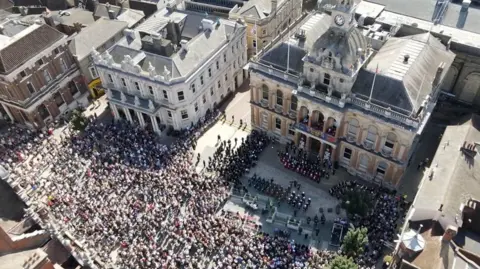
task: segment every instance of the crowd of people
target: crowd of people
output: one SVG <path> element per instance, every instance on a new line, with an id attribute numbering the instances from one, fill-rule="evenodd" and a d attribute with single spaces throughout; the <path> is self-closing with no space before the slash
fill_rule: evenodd
<path id="1" fill-rule="evenodd" d="M 354 215 L 350 220 L 354 227 L 366 227 L 368 230 L 368 236 L 369 242 L 365 249 L 365 253 L 357 258 L 356 262 L 362 266 L 370 266 L 375 264 L 377 260 L 381 257 L 385 242 L 393 242 L 396 232 L 398 221 L 406 209 L 406 202 L 403 196 L 397 195 L 396 191 L 393 191 L 383 187 L 377 186 L 367 186 L 354 181 L 344 181 L 335 186 L 330 189 L 330 194 L 338 199 L 345 201 L 347 194 L 357 193 L 361 193 L 361 198 L 370 200 L 365 202 L 369 205 L 374 205 L 363 215 Z"/>
<path id="2" fill-rule="evenodd" d="M 83 132 L 53 137 L 47 132 L 32 132 L 14 126 L 0 138 L 2 153 L 0 163 L 11 172 L 11 179 L 19 183 L 23 188 L 32 190 L 31 200 L 46 201 L 52 223 L 81 240 L 83 248 L 107 266 L 114 264 L 122 268 L 322 268 L 334 255 L 328 252 L 314 252 L 307 246 L 298 244 L 284 236 L 273 235 L 245 229 L 241 226 L 243 216 L 218 213 L 225 200 L 229 197 L 232 186 L 241 186 L 240 178 L 255 164 L 264 148 L 271 142 L 266 134 L 254 131 L 245 139 L 238 141 L 224 140 L 219 135 L 217 151 L 205 166 L 210 173 L 198 173 L 194 167 L 195 157 L 193 149 L 202 130 L 216 119 L 215 114 L 181 135 L 182 139 L 168 147 L 158 143 L 154 133 L 124 121 L 101 123 L 90 121 Z"/>

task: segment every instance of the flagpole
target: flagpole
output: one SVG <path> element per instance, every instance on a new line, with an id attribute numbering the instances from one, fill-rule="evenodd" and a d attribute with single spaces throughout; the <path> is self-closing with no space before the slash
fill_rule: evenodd
<path id="1" fill-rule="evenodd" d="M 373 92 L 376 79 L 376 78 L 378 71 L 378 63 L 377 66 L 374 76 L 371 89 L 368 101 L 369 102 L 371 101 Z"/>
<path id="2" fill-rule="evenodd" d="M 423 86 L 425 79 L 426 75 L 424 75 L 419 89 L 418 88 L 417 96 L 415 100 L 415 102 L 412 107 L 412 113 L 410 114 L 413 114 L 417 108 L 417 104 L 419 96 L 419 94 Z"/>

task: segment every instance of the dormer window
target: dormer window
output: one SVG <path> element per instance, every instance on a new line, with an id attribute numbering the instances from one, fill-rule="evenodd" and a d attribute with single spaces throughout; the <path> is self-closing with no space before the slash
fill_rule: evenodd
<path id="1" fill-rule="evenodd" d="M 324 75 L 323 83 L 326 85 L 330 85 L 330 82 L 331 78 L 330 74 L 326 73 Z"/>

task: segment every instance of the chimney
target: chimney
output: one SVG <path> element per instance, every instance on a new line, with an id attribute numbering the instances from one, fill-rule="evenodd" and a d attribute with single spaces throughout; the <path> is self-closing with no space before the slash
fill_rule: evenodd
<path id="1" fill-rule="evenodd" d="M 214 27 L 214 22 L 212 20 L 206 19 L 202 19 L 201 21 L 204 32 L 205 31 L 210 30 L 208 31 L 213 31 Z"/>
<path id="2" fill-rule="evenodd" d="M 108 13 L 109 19 L 114 20 L 115 18 L 115 11 L 114 10 L 110 10 L 109 8 Z"/>
<path id="3" fill-rule="evenodd" d="M 432 81 L 433 87 L 437 87 L 440 82 L 441 78 L 443 72 L 445 67 L 445 63 L 443 62 L 441 62 L 437 68 L 437 69 L 433 82 Z"/>
<path id="4" fill-rule="evenodd" d="M 28 8 L 24 6 L 20 6 L 19 9 L 21 16 L 25 16 L 28 15 Z"/>
<path id="5" fill-rule="evenodd" d="M 167 39 L 170 40 L 173 44 L 174 45 L 178 45 L 180 41 L 180 31 L 178 23 L 176 23 L 171 20 L 167 23 L 166 29 L 167 27 Z"/>
<path id="6" fill-rule="evenodd" d="M 271 10 L 270 14 L 276 14 L 277 8 L 277 0 L 272 0 L 271 3 Z"/>
<path id="7" fill-rule="evenodd" d="M 52 13 L 48 13 L 46 11 L 43 15 L 44 20 L 46 24 L 52 27 L 55 27 L 54 19 L 53 18 L 51 14 Z"/>
<path id="8" fill-rule="evenodd" d="M 407 53 L 405 56 L 404 54 L 404 62 L 402 63 L 407 64 L 408 62 L 410 57 Z"/>
<path id="9" fill-rule="evenodd" d="M 458 228 L 452 225 L 449 225 L 445 230 L 444 234 L 442 238 L 443 241 L 448 241 L 448 242 L 456 236 L 458 229 Z"/>
<path id="10" fill-rule="evenodd" d="M 186 40 L 181 40 L 180 43 L 181 47 L 184 51 L 188 51 L 188 41 Z"/>
<path id="11" fill-rule="evenodd" d="M 464 0 L 462 1 L 461 12 L 468 12 L 468 9 L 471 3 L 471 1 L 469 0 Z"/>

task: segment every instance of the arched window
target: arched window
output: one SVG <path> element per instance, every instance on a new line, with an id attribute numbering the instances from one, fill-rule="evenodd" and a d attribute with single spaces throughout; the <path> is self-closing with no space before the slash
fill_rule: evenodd
<path id="1" fill-rule="evenodd" d="M 265 83 L 263 86 L 262 84 L 262 99 L 267 100 L 269 99 L 269 89 L 267 85 L 266 87 Z"/>
<path id="2" fill-rule="evenodd" d="M 325 72 L 323 82 L 325 85 L 329 85 L 330 84 L 330 80 L 331 78 L 330 74 L 326 73 Z"/>
<path id="3" fill-rule="evenodd" d="M 364 143 L 365 148 L 369 149 L 373 149 L 377 139 L 378 133 L 377 128 L 374 126 L 369 126 L 368 131 L 367 129 L 367 134 L 366 136 L 363 145 Z"/>
<path id="4" fill-rule="evenodd" d="M 375 177 L 382 179 L 383 179 L 385 175 L 388 168 L 388 163 L 384 162 L 385 161 L 380 161 L 377 166 L 376 173 Z"/>
<path id="5" fill-rule="evenodd" d="M 283 106 L 283 92 L 281 90 L 277 90 L 276 95 L 276 104 L 280 106 Z"/>
<path id="6" fill-rule="evenodd" d="M 297 110 L 298 99 L 297 98 L 295 95 L 292 95 L 291 99 L 290 110 L 295 111 Z"/>
<path id="7" fill-rule="evenodd" d="M 370 160 L 366 154 L 362 154 L 360 157 L 359 165 L 358 166 L 358 170 L 362 172 L 367 172 Z"/>
<path id="8" fill-rule="evenodd" d="M 348 128 L 347 139 L 348 140 L 352 142 L 353 141 L 357 138 L 357 136 L 359 128 L 359 123 L 357 119 L 351 119 L 349 122 Z"/>
<path id="9" fill-rule="evenodd" d="M 392 154 L 395 143 L 396 143 L 397 137 L 394 133 L 390 132 L 387 135 L 385 142 L 382 149 L 382 153 L 387 156 L 389 156 Z"/>

